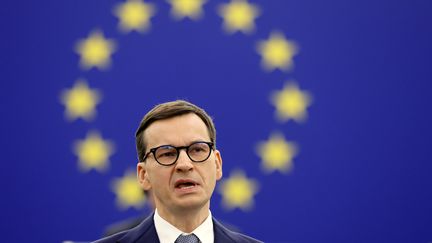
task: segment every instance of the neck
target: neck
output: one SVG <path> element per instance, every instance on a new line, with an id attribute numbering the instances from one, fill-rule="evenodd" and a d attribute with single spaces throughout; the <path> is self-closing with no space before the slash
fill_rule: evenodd
<path id="1" fill-rule="evenodd" d="M 195 209 L 179 210 L 175 212 L 167 211 L 162 208 L 158 208 L 158 212 L 161 217 L 174 226 L 178 229 L 186 233 L 190 233 L 203 223 L 209 215 L 209 207 L 201 207 L 203 208 Z"/>

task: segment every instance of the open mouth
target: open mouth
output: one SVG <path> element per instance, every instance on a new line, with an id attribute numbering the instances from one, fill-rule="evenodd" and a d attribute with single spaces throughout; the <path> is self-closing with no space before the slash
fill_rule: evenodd
<path id="1" fill-rule="evenodd" d="M 180 189 L 185 189 L 194 187 L 198 185 L 197 183 L 191 180 L 178 180 L 175 184 L 175 188 Z"/>

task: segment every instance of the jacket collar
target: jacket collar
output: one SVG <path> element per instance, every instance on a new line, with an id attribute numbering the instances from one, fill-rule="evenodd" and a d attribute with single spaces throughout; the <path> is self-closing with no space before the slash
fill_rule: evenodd
<path id="1" fill-rule="evenodd" d="M 139 225 L 131 229 L 121 238 L 116 242 L 121 243 L 144 242 L 159 243 L 159 240 L 154 223 L 154 213 L 142 221 Z M 213 217 L 214 243 L 223 243 L 236 242 L 231 236 L 232 232 L 226 228 Z"/>
<path id="2" fill-rule="evenodd" d="M 139 225 L 131 229 L 121 238 L 116 242 L 120 242 L 119 243 L 125 242 L 129 243 L 136 242 L 159 242 L 159 240 L 154 224 L 153 216 L 154 218 L 154 213 L 142 221 Z"/>
<path id="3" fill-rule="evenodd" d="M 214 218 L 213 219 L 214 237 L 215 237 L 214 242 L 217 243 L 224 243 L 231 242 L 235 243 L 235 241 L 230 235 L 233 233 L 228 229 L 226 228 Z"/>

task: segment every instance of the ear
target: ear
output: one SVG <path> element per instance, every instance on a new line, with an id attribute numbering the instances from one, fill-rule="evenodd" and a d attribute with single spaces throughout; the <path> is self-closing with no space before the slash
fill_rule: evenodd
<path id="1" fill-rule="evenodd" d="M 214 152 L 215 156 L 216 172 L 216 180 L 220 180 L 221 179 L 223 174 L 222 169 L 222 159 L 220 151 L 216 150 Z"/>
<path id="2" fill-rule="evenodd" d="M 138 162 L 137 165 L 137 178 L 140 185 L 143 190 L 150 190 L 151 188 L 151 184 L 148 177 L 148 173 L 146 167 L 146 163 L 144 162 Z"/>

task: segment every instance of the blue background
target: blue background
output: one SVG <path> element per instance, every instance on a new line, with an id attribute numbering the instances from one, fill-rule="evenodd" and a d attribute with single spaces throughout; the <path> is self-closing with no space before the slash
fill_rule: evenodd
<path id="1" fill-rule="evenodd" d="M 214 10 L 224 1 L 209 1 L 204 6 L 205 17 L 199 21 L 175 21 L 169 16 L 170 6 L 166 1 L 152 1 L 158 9 L 149 34 L 120 34 L 112 10 L 119 0 L 25 1 L 2 1 L 0 20 L 1 33 L 0 78 L 0 134 L 1 162 L 0 175 L 2 187 L 0 230 L 2 242 L 60 242 L 64 240 L 93 240 L 99 238 L 107 224 L 144 213 L 131 209 L 122 212 L 115 205 L 115 196 L 110 189 L 111 179 L 123 176 L 126 169 L 135 167 L 134 131 L 145 112 L 159 102 L 183 98 L 202 106 L 214 117 L 218 133 L 218 145 L 223 155 L 225 176 L 237 168 L 245 169 L 247 176 L 259 180 L 260 188 L 252 211 L 221 209 L 221 197 L 216 191 L 212 200 L 212 212 L 217 218 L 235 225 L 245 233 L 269 242 L 432 242 L 431 87 L 432 2 L 427 0 L 399 1 L 382 0 L 346 1 L 339 0 L 329 1 L 256 0 L 252 2 L 260 6 L 262 14 L 256 21 L 257 31 L 251 35 L 223 33 L 222 20 Z M 254 48 L 258 40 L 266 40 L 272 30 L 279 30 L 299 44 L 301 52 L 294 58 L 295 68 L 289 72 L 265 72 L 260 66 L 260 57 Z M 116 152 L 110 159 L 112 167 L 105 173 L 80 171 L 72 147 L 73 141 L 84 138 L 91 129 L 99 130 L 105 138 L 115 141 Z M 256 143 L 267 140 L 273 131 L 281 131 L 287 139 L 297 142 L 301 151 L 294 160 L 295 168 L 290 174 L 262 172 L 260 159 L 255 152 Z M 269 98 L 272 92 L 281 89 L 286 80 L 295 79 L 301 88 L 310 92 L 314 101 L 308 111 L 309 117 L 305 123 L 279 122 L 274 117 L 275 109 Z M 90 122 L 79 119 L 71 123 L 64 118 L 64 107 L 60 101 L 61 90 L 72 87 L 77 78 L 87 79 L 90 87 L 100 90 L 103 96 L 96 119 Z M 112 57 L 112 66 L 107 72 L 94 69 L 86 71 L 78 67 L 79 57 L 74 51 L 75 42 L 84 38 L 95 28 L 100 28 L 107 37 L 116 41 L 118 48 Z"/>

